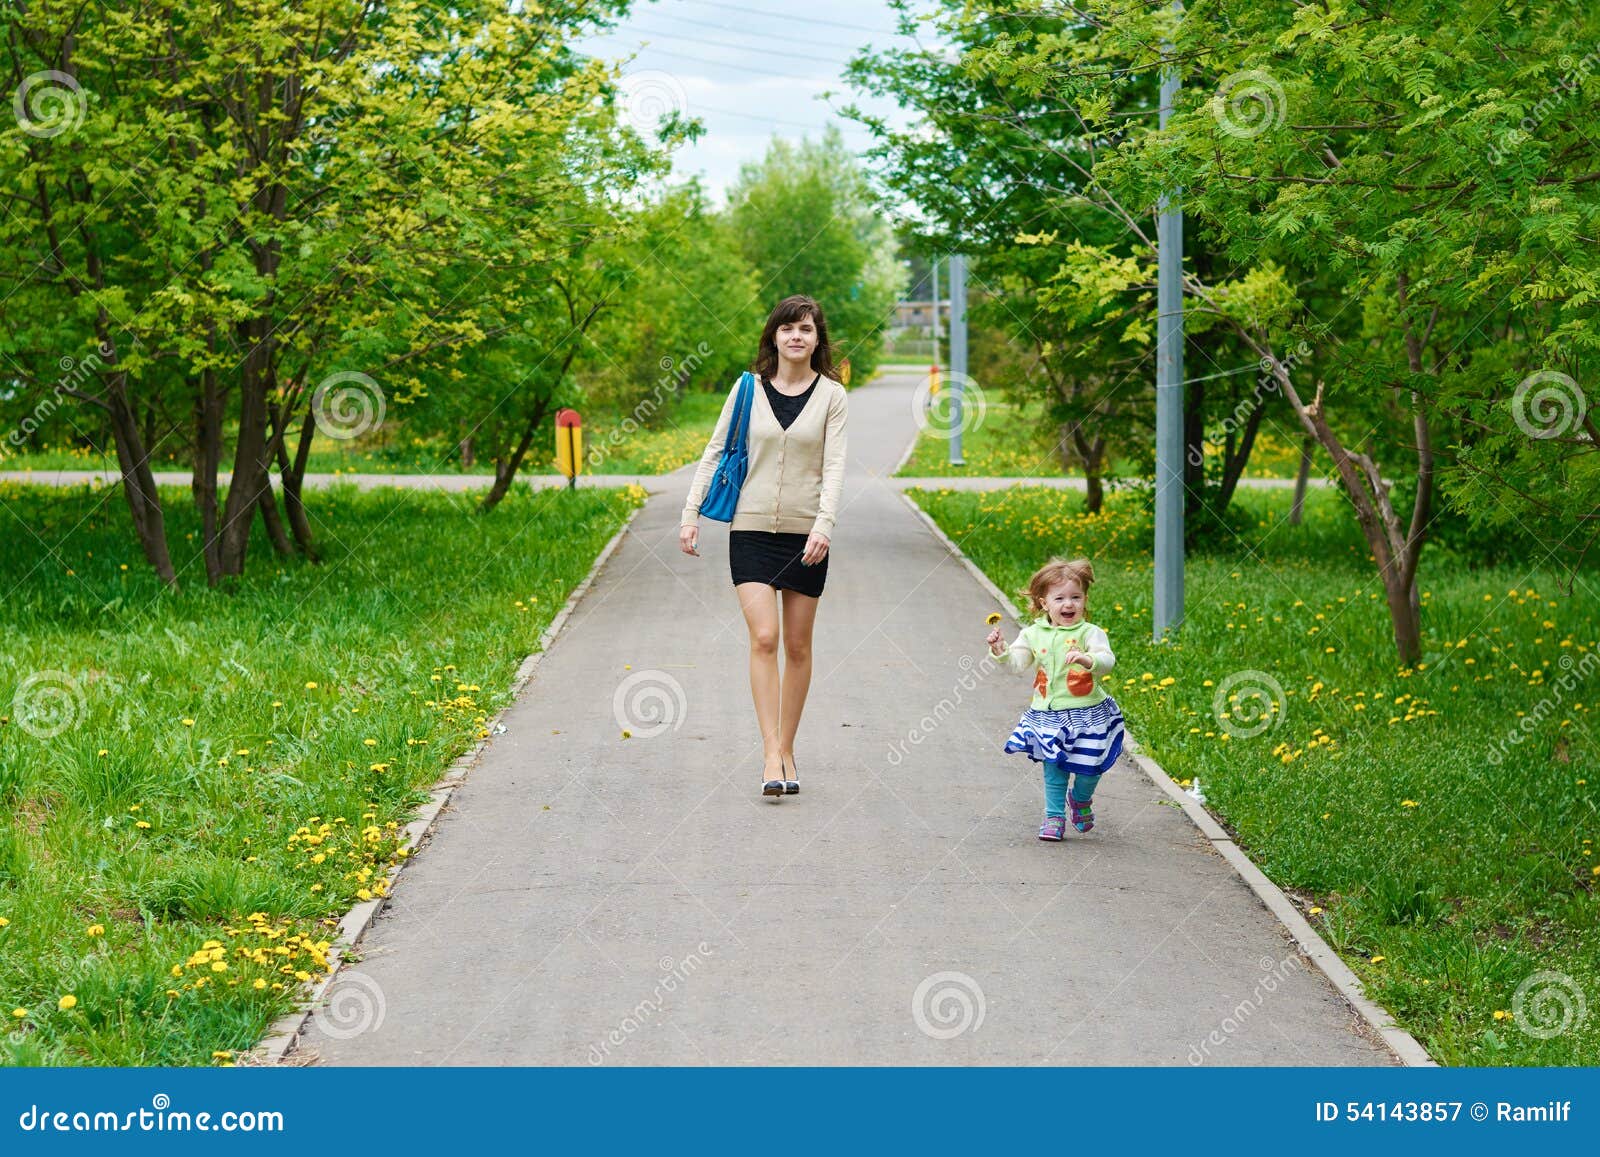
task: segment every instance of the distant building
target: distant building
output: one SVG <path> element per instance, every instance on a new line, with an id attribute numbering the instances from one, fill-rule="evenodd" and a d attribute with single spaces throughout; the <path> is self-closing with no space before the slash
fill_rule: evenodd
<path id="1" fill-rule="evenodd" d="M 895 319 L 890 331 L 916 328 L 925 330 L 930 326 L 933 316 L 932 300 L 923 300 L 904 300 L 897 303 Z M 950 321 L 949 300 L 941 299 L 939 306 L 940 329 L 942 334 L 947 334 Z"/>

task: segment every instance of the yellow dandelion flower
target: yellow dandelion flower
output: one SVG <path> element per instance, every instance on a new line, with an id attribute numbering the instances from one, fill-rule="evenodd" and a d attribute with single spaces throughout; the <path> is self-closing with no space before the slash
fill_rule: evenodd
<path id="1" fill-rule="evenodd" d="M 193 718 L 185 718 L 181 720 L 181 725 L 188 727 L 192 727 L 196 724 Z"/>
<path id="2" fill-rule="evenodd" d="M 1002 620 L 1002 615 L 997 612 L 991 612 L 985 619 L 986 624 L 992 626 L 997 624 Z"/>
<path id="3" fill-rule="evenodd" d="M 74 1008 L 78 1003 L 76 995 L 71 994 L 67 994 L 60 997 L 58 1001 L 58 1009 L 65 1011 Z"/>
<path id="4" fill-rule="evenodd" d="M 309 681 L 304 685 L 305 689 L 312 690 L 317 689 L 318 685 L 315 681 Z"/>
<path id="5" fill-rule="evenodd" d="M 1376 964 L 1381 962 L 1387 958 L 1381 954 L 1371 957 L 1370 963 Z"/>
<path id="6" fill-rule="evenodd" d="M 1319 914 L 1324 910 L 1319 906 L 1313 906 L 1308 910 L 1312 914 Z"/>
<path id="7" fill-rule="evenodd" d="M 105 927 L 101 924 L 97 923 L 89 926 L 86 930 L 86 935 L 92 937 L 103 936 L 105 932 Z"/>
<path id="8" fill-rule="evenodd" d="M 1401 806 L 1406 807 L 1415 807 L 1419 806 L 1417 801 L 1409 799 L 1405 799 L 1401 801 Z"/>
<path id="9" fill-rule="evenodd" d="M 29 1010 L 22 1007 L 13 1008 L 11 1015 L 16 1018 L 20 1019 L 25 1018 L 29 1015 Z"/>

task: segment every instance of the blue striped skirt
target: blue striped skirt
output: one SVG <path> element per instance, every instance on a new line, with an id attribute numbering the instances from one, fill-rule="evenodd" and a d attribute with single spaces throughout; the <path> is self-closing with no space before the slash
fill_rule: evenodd
<path id="1" fill-rule="evenodd" d="M 1099 774 L 1109 769 L 1120 756 L 1124 739 L 1124 720 L 1116 701 L 1110 696 L 1092 706 L 1060 710 L 1026 709 L 1004 745 L 1005 753 L 1023 753 L 1036 762 L 1056 761 L 1067 769 L 1089 775 Z"/>

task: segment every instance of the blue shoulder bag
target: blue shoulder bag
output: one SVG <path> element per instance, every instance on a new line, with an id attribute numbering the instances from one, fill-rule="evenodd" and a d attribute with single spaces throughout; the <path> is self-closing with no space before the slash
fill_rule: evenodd
<path id="1" fill-rule="evenodd" d="M 720 461 L 712 477 L 698 513 L 714 521 L 731 522 L 737 505 L 740 490 L 748 469 L 748 424 L 754 390 L 754 376 L 747 371 L 741 376 L 740 389 Z"/>

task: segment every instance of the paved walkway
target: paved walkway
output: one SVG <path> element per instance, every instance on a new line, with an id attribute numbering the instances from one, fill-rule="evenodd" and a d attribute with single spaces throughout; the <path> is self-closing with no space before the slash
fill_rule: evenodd
<path id="1" fill-rule="evenodd" d="M 703 522 L 700 559 L 677 552 L 677 527 L 688 471 L 647 502 L 461 788 L 328 996 L 336 1015 L 314 1017 L 298 1047 L 328 1064 L 1179 1064 L 1390 1064 L 1324 978 L 1301 959 L 1261 902 L 1135 765 L 1124 759 L 1099 788 L 1096 831 L 1053 846 L 1035 839 L 1043 792 L 1035 764 L 999 749 L 1026 697 L 1027 681 L 1001 670 L 971 683 L 993 601 L 884 480 L 912 437 L 910 376 L 886 378 L 852 394 L 849 472 L 815 639 L 815 670 L 797 747 L 803 793 L 771 804 L 756 795 L 761 752 L 747 680 L 745 632 L 728 576 L 725 526 Z"/>

